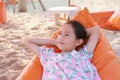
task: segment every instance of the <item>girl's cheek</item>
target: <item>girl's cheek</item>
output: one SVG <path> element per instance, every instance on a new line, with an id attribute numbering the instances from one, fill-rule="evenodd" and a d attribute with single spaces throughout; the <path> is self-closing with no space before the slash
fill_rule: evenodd
<path id="1" fill-rule="evenodd" d="M 61 39 L 60 37 L 57 37 L 56 41 L 57 40 L 58 43 Z"/>

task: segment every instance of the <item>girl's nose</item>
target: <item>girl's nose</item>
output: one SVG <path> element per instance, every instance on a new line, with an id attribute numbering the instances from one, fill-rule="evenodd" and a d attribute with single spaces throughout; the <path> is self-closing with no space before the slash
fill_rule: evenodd
<path id="1" fill-rule="evenodd" d="M 60 35 L 58 39 L 60 40 L 58 41 L 63 41 L 64 40 L 64 36 L 62 35 Z"/>

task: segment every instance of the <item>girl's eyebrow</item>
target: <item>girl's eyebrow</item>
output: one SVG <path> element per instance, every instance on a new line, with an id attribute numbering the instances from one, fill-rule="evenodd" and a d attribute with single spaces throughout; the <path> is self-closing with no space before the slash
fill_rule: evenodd
<path id="1" fill-rule="evenodd" d="M 71 33 L 69 31 L 63 30 L 64 31 L 61 30 L 60 32 Z"/>
<path id="2" fill-rule="evenodd" d="M 68 31 L 66 31 L 66 33 L 71 33 Z"/>

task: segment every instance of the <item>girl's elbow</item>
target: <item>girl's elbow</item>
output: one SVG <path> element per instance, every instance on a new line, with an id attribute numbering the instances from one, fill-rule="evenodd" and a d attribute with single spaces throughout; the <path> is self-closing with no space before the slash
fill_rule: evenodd
<path id="1" fill-rule="evenodd" d="M 101 31 L 100 26 L 97 25 L 94 31 L 96 32 L 94 33 L 98 33 L 96 34 L 100 35 L 100 29 Z"/>
<path id="2" fill-rule="evenodd" d="M 29 45 L 30 42 L 29 39 L 24 39 L 23 43 L 25 46 Z"/>
<path id="3" fill-rule="evenodd" d="M 100 31 L 100 26 L 98 24 L 96 28 Z"/>
<path id="4" fill-rule="evenodd" d="M 98 35 L 100 35 L 100 34 L 101 29 L 99 25 L 98 27 Z"/>

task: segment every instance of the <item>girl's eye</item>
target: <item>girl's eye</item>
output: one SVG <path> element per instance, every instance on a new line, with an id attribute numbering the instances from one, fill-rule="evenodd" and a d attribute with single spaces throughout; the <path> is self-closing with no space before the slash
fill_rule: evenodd
<path id="1" fill-rule="evenodd" d="M 69 36 L 69 34 L 65 34 L 65 36 Z"/>
<path id="2" fill-rule="evenodd" d="M 63 33 L 59 32 L 59 36 L 60 35 Z"/>

